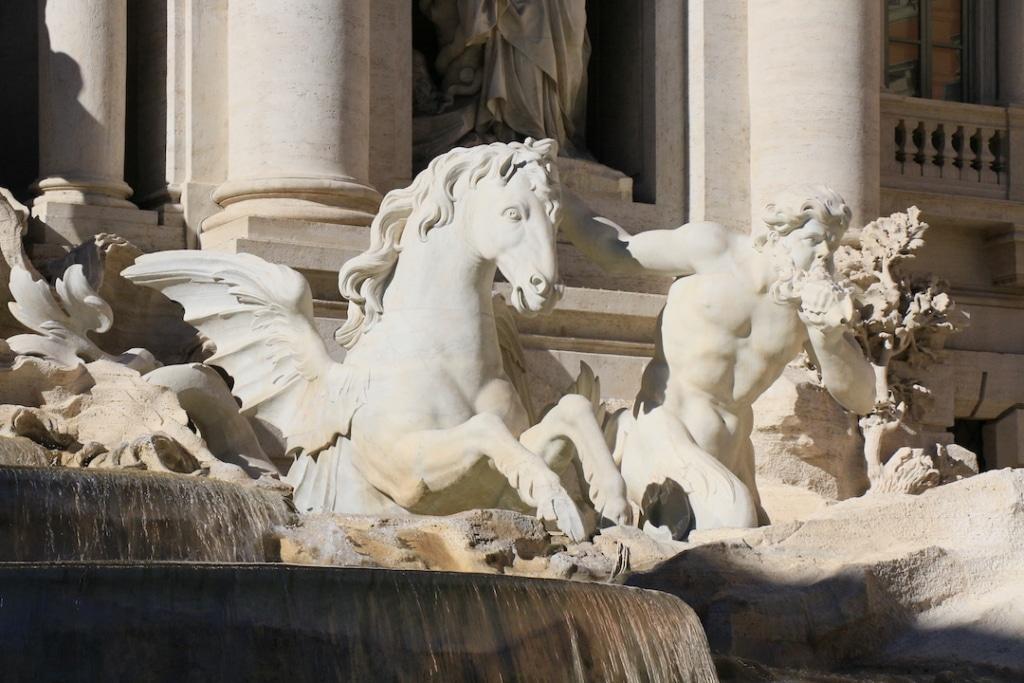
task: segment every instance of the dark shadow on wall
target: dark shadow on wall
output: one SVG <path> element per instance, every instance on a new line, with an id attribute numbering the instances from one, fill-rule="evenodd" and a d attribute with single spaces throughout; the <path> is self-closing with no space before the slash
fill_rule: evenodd
<path id="1" fill-rule="evenodd" d="M 19 201 L 26 202 L 31 199 L 30 185 L 35 181 L 38 173 L 38 80 L 37 3 L 27 0 L 3 0 L 0 4 L 0 105 L 0 186 L 9 188 Z"/>
<path id="2" fill-rule="evenodd" d="M 168 67 L 168 0 L 132 0 L 128 3 L 127 18 L 128 45 L 127 51 L 125 158 L 125 181 L 135 190 L 131 200 L 142 207 L 150 207 L 170 201 L 167 192 L 167 148 L 168 102 L 167 89 Z"/>

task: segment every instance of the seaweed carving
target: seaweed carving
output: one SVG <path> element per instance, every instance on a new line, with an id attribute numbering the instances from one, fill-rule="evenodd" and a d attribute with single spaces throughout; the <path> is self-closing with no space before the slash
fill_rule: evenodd
<path id="1" fill-rule="evenodd" d="M 912 431 L 932 395 L 923 379 L 941 356 L 947 337 L 968 325 L 968 316 L 956 306 L 948 291 L 948 285 L 936 277 L 909 274 L 902 266 L 924 245 L 924 235 L 929 226 L 920 219 L 920 211 L 912 206 L 906 211 L 877 219 L 863 228 L 859 247 L 843 246 L 835 253 L 837 271 L 850 282 L 859 319 L 854 326 L 856 337 L 874 366 L 876 381 L 876 404 L 873 411 L 861 419 L 868 476 L 872 489 L 893 489 L 894 483 L 882 481 L 889 478 L 908 479 L 898 474 L 899 466 L 887 467 L 883 453 L 886 437 L 901 429 Z M 915 463 L 922 476 L 909 479 L 935 480 L 934 472 Z M 914 483 L 896 489 L 918 490 L 921 486 Z"/>

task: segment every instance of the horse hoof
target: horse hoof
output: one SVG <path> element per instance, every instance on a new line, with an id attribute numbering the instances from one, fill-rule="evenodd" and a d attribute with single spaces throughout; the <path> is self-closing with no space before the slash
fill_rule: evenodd
<path id="1" fill-rule="evenodd" d="M 560 530 L 574 542 L 581 542 L 586 540 L 586 534 L 580 514 L 576 505 L 565 491 L 560 488 L 551 494 L 541 496 L 537 510 L 537 517 L 543 520 L 554 522 Z"/>

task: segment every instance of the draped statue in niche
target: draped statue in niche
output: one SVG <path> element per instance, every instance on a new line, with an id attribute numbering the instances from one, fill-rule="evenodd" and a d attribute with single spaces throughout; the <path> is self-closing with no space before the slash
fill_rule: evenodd
<path id="1" fill-rule="evenodd" d="M 424 54 L 414 53 L 414 121 L 417 160 L 422 163 L 456 145 L 471 145 L 498 140 L 507 141 L 528 137 L 557 139 L 562 154 L 577 156 L 583 153 L 586 94 L 586 71 L 591 48 L 586 28 L 585 0 L 419 0 L 419 9 L 433 26 L 437 40 L 437 53 L 432 65 Z"/>

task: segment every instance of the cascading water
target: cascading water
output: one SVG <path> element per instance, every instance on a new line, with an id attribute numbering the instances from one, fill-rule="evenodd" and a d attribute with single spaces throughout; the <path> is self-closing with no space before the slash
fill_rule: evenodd
<path id="1" fill-rule="evenodd" d="M 41 675 L 58 670 L 62 681 L 93 680 L 172 681 L 284 680 L 295 683 L 319 681 L 692 681 L 700 683 L 717 680 L 702 629 L 693 611 L 675 597 L 656 592 L 615 586 L 473 574 L 261 565 L 154 564 L 147 566 L 103 565 L 0 565 L 0 656 L 6 675 Z"/>
<path id="2" fill-rule="evenodd" d="M 289 523 L 295 515 L 279 495 L 213 480 L 171 474 L 50 468 L 0 468 L 0 561 L 15 562 L 77 561 L 187 561 L 260 562 L 266 560 L 265 542 L 274 526 Z"/>
<path id="3" fill-rule="evenodd" d="M 617 586 L 487 575 L 274 564 L 267 543 L 275 527 L 297 519 L 288 502 L 271 492 L 201 478 L 156 473 L 0 467 L 0 658 L 4 680 L 267 681 L 387 680 L 706 681 L 716 680 L 706 639 L 695 613 L 676 596 Z"/>

